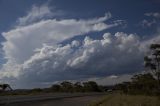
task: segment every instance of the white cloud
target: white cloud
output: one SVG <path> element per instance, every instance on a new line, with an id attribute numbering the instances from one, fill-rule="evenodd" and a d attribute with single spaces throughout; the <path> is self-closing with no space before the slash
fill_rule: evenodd
<path id="1" fill-rule="evenodd" d="M 114 35 L 112 35 L 109 33 L 104 34 L 104 38 L 100 40 L 94 40 L 88 37 L 85 38 L 83 42 L 81 42 L 82 45 L 73 46 L 73 43 L 73 42 L 77 42 L 74 45 L 79 41 L 75 41 L 74 40 L 71 44 L 67 44 L 63 46 L 59 46 L 55 47 L 54 45 L 48 45 L 46 44 L 41 48 L 38 51 L 22 64 L 20 66 L 19 70 L 14 72 L 18 73 L 15 77 L 21 81 L 23 82 L 27 82 L 26 81 L 35 83 L 40 84 L 43 82 L 61 80 L 69 79 L 86 78 L 94 76 L 101 76 L 113 74 L 132 73 L 139 70 L 135 69 L 130 69 L 131 65 L 135 66 L 135 67 L 139 68 L 143 59 L 139 58 L 143 56 L 142 52 L 139 49 L 140 44 L 139 40 L 137 36 L 132 34 L 128 35 L 124 33 L 119 32 Z M 75 47 L 77 47 L 76 51 Z"/>
<path id="2" fill-rule="evenodd" d="M 148 19 L 143 19 L 140 23 L 140 25 L 144 28 L 155 27 L 159 27 L 159 23 L 160 13 L 156 12 L 151 12 L 149 13 L 145 13 L 144 15 L 150 18 Z"/>
<path id="3" fill-rule="evenodd" d="M 104 19 L 102 20 L 102 18 L 106 17 L 106 16 L 95 19 L 85 20 L 66 19 L 62 20 L 58 20 L 54 19 L 44 20 L 37 23 L 25 26 L 22 26 L 15 29 L 13 29 L 7 32 L 3 32 L 2 34 L 6 40 L 7 41 L 3 43 L 3 49 L 5 53 L 6 58 L 12 59 L 16 61 L 18 63 L 22 63 L 26 60 L 30 58 L 34 53 L 34 50 L 42 47 L 43 43 L 49 43 L 56 44 L 63 41 L 64 40 L 71 38 L 77 35 L 82 35 L 90 32 L 97 31 L 101 31 L 105 29 L 107 29 L 114 26 L 117 26 L 117 24 L 108 25 L 102 21 L 106 21 Z M 101 22 L 100 21 L 101 18 Z M 94 22 L 95 20 L 95 24 Z"/>
<path id="4" fill-rule="evenodd" d="M 48 18 L 52 18 L 58 16 L 62 16 L 66 14 L 61 10 L 58 10 L 54 7 L 52 5 L 52 7 L 48 5 L 48 3 L 38 6 L 36 5 L 33 5 L 30 11 L 28 11 L 26 15 L 22 17 L 18 18 L 17 22 L 18 24 L 19 25 L 15 27 L 23 26 L 35 23 L 41 20 L 47 20 Z"/>
<path id="5" fill-rule="evenodd" d="M 111 18 L 112 16 L 110 12 L 106 13 L 104 17 L 100 17 L 99 19 L 99 17 L 91 20 L 88 20 L 88 23 L 91 24 L 96 23 L 100 23 L 105 21 Z"/>
<path id="6" fill-rule="evenodd" d="M 115 75 L 111 75 L 111 76 L 108 77 L 112 79 L 117 79 L 119 77 Z"/>
<path id="7" fill-rule="evenodd" d="M 88 81 L 94 81 L 98 83 L 100 85 L 113 85 L 124 82 L 124 81 L 127 82 L 125 81 L 130 81 L 132 76 L 133 75 L 125 74 L 123 75 L 117 76 L 113 75 L 105 77 L 95 78 L 89 78 Z"/>
<path id="8" fill-rule="evenodd" d="M 156 24 L 156 20 L 149 21 L 145 19 L 141 22 L 142 27 L 151 27 L 152 25 Z"/>
<path id="9" fill-rule="evenodd" d="M 71 43 L 72 47 L 76 47 L 80 46 L 80 42 L 75 40 L 74 39 Z"/>
<path id="10" fill-rule="evenodd" d="M 155 18 L 160 18 L 160 13 L 156 12 L 152 12 L 148 13 L 145 13 L 146 16 L 151 16 Z"/>
<path id="11" fill-rule="evenodd" d="M 20 24 L 18 25 L 25 25 L 29 23 L 31 23 L 37 20 L 37 19 L 41 19 L 45 17 L 49 17 L 57 14 L 53 14 L 51 11 L 51 8 L 46 4 L 44 5 L 39 6 L 41 7 L 34 5 L 33 5 L 31 10 L 28 12 L 26 16 L 21 17 L 16 21 Z"/>
<path id="12" fill-rule="evenodd" d="M 16 84 L 24 87 L 29 86 L 27 87 L 44 86 L 43 83 L 66 80 L 75 80 L 79 79 L 92 78 L 96 77 L 97 78 L 116 74 L 117 75 L 133 73 L 137 72 L 142 70 L 143 64 L 143 57 L 150 43 L 154 41 L 159 43 L 160 39 L 158 35 L 152 39 L 141 41 L 137 35 L 133 34 L 127 34 L 122 32 L 118 32 L 113 35 L 109 33 L 104 34 L 102 39 L 98 40 L 89 38 L 91 37 L 85 37 L 83 41 L 79 41 L 73 40 L 72 42 L 62 46 L 62 45 L 57 46 L 53 45 L 44 44 L 41 48 L 37 49 L 31 57 L 20 64 L 14 65 L 16 67 L 12 67 L 12 65 L 6 65 L 11 67 L 7 69 L 16 69 L 11 71 L 7 70 L 1 71 L 1 77 L 7 77 L 16 79 Z M 113 84 L 118 82 L 115 77 L 106 77 L 113 80 Z M 103 78 L 97 80 L 100 84 L 105 83 Z M 111 84 L 111 82 L 106 82 L 107 84 Z M 125 79 L 124 77 L 121 79 Z"/>
<path id="13" fill-rule="evenodd" d="M 4 54 L 5 59 L 6 58 L 7 62 L 5 63 L 0 71 L 0 79 L 14 78 L 22 80 L 23 78 L 26 81 L 33 78 L 40 80 L 38 77 L 42 75 L 42 73 L 47 75 L 47 73 L 51 76 L 45 79 L 52 77 L 52 70 L 56 71 L 56 73 L 60 71 L 64 71 L 66 67 L 70 67 L 69 63 L 74 66 L 80 62 L 87 62 L 86 58 L 90 59 L 90 54 L 94 53 L 94 49 L 90 48 L 87 50 L 80 50 L 79 47 L 81 47 L 82 42 L 76 41 L 75 39 L 72 43 L 65 46 L 60 46 L 60 43 L 75 36 L 87 34 L 91 32 L 99 32 L 112 27 L 118 26 L 121 23 L 115 22 L 111 24 L 107 24 L 105 21 L 112 17 L 109 12 L 104 15 L 106 16 L 89 19 L 63 19 L 59 20 L 55 19 L 48 19 L 42 20 L 46 17 L 53 15 L 50 8 L 46 5 L 39 6 L 41 7 L 33 6 L 32 10 L 25 16 L 18 19 L 19 24 L 14 28 L 6 32 L 1 33 L 6 40 L 2 43 Z M 71 58 L 73 56 L 78 59 L 74 59 L 74 58 L 70 60 L 69 57 Z M 78 51 L 74 55 L 70 55 L 76 51 Z M 39 76 L 34 77 L 35 74 Z M 42 70 L 38 72 L 37 70 Z M 33 76 L 29 78 L 28 76 Z M 85 43 L 87 44 L 87 40 Z M 102 43 L 106 43 L 106 41 Z M 32 70 L 32 66 L 34 67 Z M 65 64 L 68 63 L 68 65 Z M 55 79 L 56 81 L 56 76 Z"/>

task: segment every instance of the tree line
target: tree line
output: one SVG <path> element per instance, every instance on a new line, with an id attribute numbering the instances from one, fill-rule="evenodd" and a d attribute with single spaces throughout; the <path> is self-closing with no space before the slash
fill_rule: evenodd
<path id="1" fill-rule="evenodd" d="M 154 78 L 152 74 L 148 73 L 147 74 L 143 74 L 135 75 L 132 77 L 130 82 L 125 82 L 115 85 L 116 90 L 120 90 L 124 93 L 131 94 L 137 94 L 152 95 L 159 95 L 160 93 L 160 92 L 158 88 L 158 81 Z"/>
<path id="2" fill-rule="evenodd" d="M 81 83 L 81 82 L 72 83 L 68 81 L 64 81 L 59 84 L 53 84 L 51 87 L 42 89 L 38 88 L 33 89 L 30 91 L 34 92 L 38 92 L 42 91 L 47 92 L 71 92 L 69 93 L 76 92 L 101 92 L 103 91 L 102 87 L 97 84 L 96 82 L 92 81 L 85 82 Z"/>

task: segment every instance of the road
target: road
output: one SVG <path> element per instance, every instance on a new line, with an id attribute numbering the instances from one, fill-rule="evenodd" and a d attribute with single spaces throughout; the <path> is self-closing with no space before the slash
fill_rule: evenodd
<path id="1" fill-rule="evenodd" d="M 72 93 L 74 94 L 70 93 L 58 93 L 56 94 L 48 94 L 34 95 L 18 96 L 0 96 L 0 106 L 85 106 L 91 102 L 97 100 L 99 100 L 97 99 L 101 97 L 105 94 L 99 93 Z"/>

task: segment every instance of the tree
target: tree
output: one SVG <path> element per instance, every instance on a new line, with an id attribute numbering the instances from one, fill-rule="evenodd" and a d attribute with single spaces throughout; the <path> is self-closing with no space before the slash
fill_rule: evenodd
<path id="1" fill-rule="evenodd" d="M 31 89 L 30 92 L 31 93 L 38 93 L 44 91 L 40 88 L 33 88 L 35 89 Z"/>
<path id="2" fill-rule="evenodd" d="M 151 52 L 150 55 L 144 57 L 145 67 L 150 68 L 150 70 L 155 77 L 157 78 L 159 87 L 160 89 L 160 44 L 151 44 L 150 47 Z"/>
<path id="3" fill-rule="evenodd" d="M 53 84 L 51 88 L 50 88 L 53 92 L 57 92 L 61 91 L 61 86 L 57 84 L 54 85 Z"/>
<path id="4" fill-rule="evenodd" d="M 115 85 L 115 89 L 120 90 L 124 91 L 122 92 L 124 93 L 128 93 L 130 89 L 129 90 L 131 83 L 132 82 L 125 82 Z"/>
<path id="5" fill-rule="evenodd" d="M 82 92 L 83 91 L 83 87 L 81 83 L 82 82 L 76 82 L 74 85 L 74 91 L 78 92 Z"/>
<path id="6" fill-rule="evenodd" d="M 73 84 L 71 82 L 65 81 L 61 83 L 62 90 L 65 92 L 73 92 Z"/>
<path id="7" fill-rule="evenodd" d="M 152 74 L 148 73 L 146 74 L 141 74 L 135 75 L 130 79 L 132 79 L 131 86 L 132 91 L 134 91 L 144 94 L 142 93 L 147 94 L 153 94 L 153 93 L 157 88 L 157 81 L 153 76 Z"/>
<path id="8" fill-rule="evenodd" d="M 8 87 L 9 90 L 13 90 L 12 89 L 9 84 L 0 84 L 0 87 L 2 91 L 5 91 Z"/>
<path id="9" fill-rule="evenodd" d="M 84 82 L 83 85 L 85 91 L 90 92 L 99 92 L 100 91 L 99 87 L 96 82 L 92 81 L 87 81 L 89 82 Z"/>
<path id="10" fill-rule="evenodd" d="M 148 73 L 146 74 L 139 74 L 135 75 L 132 77 L 130 82 L 125 82 L 118 84 L 115 86 L 117 90 L 120 90 L 124 92 L 124 93 L 135 94 L 142 94 L 153 95 L 157 93 L 157 81 L 153 76 L 152 74 Z"/>

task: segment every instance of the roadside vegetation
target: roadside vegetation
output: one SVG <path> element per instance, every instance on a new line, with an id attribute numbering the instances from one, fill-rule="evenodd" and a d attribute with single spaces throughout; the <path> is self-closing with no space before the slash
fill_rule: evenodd
<path id="1" fill-rule="evenodd" d="M 160 106 L 160 98 L 159 98 L 155 96 L 151 96 L 137 95 L 133 95 L 117 94 L 111 94 L 107 95 L 100 100 L 98 101 L 93 102 L 88 106 Z"/>
<path id="2" fill-rule="evenodd" d="M 0 96 L 5 95 L 31 95 L 36 94 L 51 93 L 75 93 L 79 92 L 83 93 L 90 92 L 103 92 L 105 91 L 105 87 L 97 85 L 97 83 L 93 81 L 83 82 L 84 83 L 79 82 L 73 83 L 66 81 L 64 81 L 59 84 L 55 84 L 48 88 L 41 88 L 27 89 L 23 89 L 8 91 L 1 90 L 0 92 Z"/>

